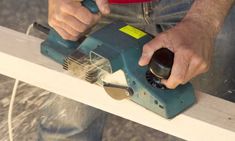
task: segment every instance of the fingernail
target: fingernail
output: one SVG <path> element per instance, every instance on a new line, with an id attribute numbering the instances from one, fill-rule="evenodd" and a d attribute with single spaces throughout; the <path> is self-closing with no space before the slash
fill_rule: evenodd
<path id="1" fill-rule="evenodd" d="M 148 61 L 148 59 L 151 55 L 147 53 L 143 53 L 141 57 L 140 56 L 139 65 L 141 66 L 143 66 L 147 65 Z"/>
<path id="2" fill-rule="evenodd" d="M 145 65 L 144 62 L 143 58 L 141 58 L 138 63 L 140 66 L 144 66 Z"/>

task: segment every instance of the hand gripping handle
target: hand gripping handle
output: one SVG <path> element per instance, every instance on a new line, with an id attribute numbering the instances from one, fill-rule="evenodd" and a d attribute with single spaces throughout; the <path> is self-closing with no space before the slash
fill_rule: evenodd
<path id="1" fill-rule="evenodd" d="M 62 44 L 65 46 L 67 46 L 69 48 L 77 48 L 78 44 L 77 41 L 73 41 L 65 40 L 52 28 L 51 27 L 49 34 L 49 38 L 50 38 L 55 42 Z M 99 9 L 95 1 L 93 0 L 83 0 L 81 3 L 82 5 L 88 9 L 91 13 L 95 14 L 99 12 Z"/>

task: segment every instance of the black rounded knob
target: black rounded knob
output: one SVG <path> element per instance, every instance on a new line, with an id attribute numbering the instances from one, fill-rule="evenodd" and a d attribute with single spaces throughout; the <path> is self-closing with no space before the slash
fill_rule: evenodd
<path id="1" fill-rule="evenodd" d="M 153 54 L 153 55 L 150 61 L 149 66 L 149 70 L 157 77 L 161 79 L 168 79 L 171 73 L 171 71 L 174 59 L 174 53 L 168 49 L 166 48 L 162 48 L 158 50 Z"/>

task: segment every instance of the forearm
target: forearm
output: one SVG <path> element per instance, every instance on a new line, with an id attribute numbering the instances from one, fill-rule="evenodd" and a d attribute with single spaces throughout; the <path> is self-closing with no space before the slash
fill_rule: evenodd
<path id="1" fill-rule="evenodd" d="M 211 36 L 216 36 L 217 34 L 220 30 L 225 18 L 235 1 L 235 0 L 195 0 L 191 8 L 185 17 L 184 20 L 190 19 L 195 21 L 195 24 L 197 24 L 200 26 L 204 26 L 208 27 L 208 31 L 213 35 Z"/>

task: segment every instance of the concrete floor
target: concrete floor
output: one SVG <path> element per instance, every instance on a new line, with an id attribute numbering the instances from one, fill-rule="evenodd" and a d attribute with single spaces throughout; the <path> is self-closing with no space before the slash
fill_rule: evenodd
<path id="1" fill-rule="evenodd" d="M 231 15 L 227 18 L 225 26 L 219 35 L 216 44 L 213 63 L 209 72 L 193 80 L 193 83 L 196 88 L 208 93 L 221 97 L 234 102 L 235 100 L 235 63 L 234 59 L 235 53 L 235 19 L 235 10 L 234 8 Z M 40 105 L 45 102 L 48 97 L 53 94 L 32 86 L 22 83 L 19 87 L 15 105 L 14 117 L 15 123 L 15 139 L 21 141 L 27 141 L 35 140 L 36 133 L 36 129 L 35 125 L 38 117 L 38 110 L 40 110 Z M 43 24 L 47 24 L 47 0 L 0 0 L 0 25 L 22 32 L 25 32 L 29 24 L 35 21 Z M 103 141 L 169 141 L 182 140 L 163 133 L 143 126 L 138 124 L 113 115 L 109 115 L 103 136 Z M 0 127 L 2 127 L 0 133 L 0 140 L 3 141 L 7 140 L 6 122 L 7 110 L 9 103 L 9 95 L 10 95 L 14 80 L 4 76 L 0 76 Z M 38 33 L 34 32 L 33 35 L 43 37 Z"/>

